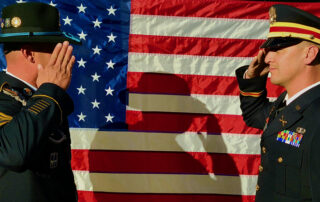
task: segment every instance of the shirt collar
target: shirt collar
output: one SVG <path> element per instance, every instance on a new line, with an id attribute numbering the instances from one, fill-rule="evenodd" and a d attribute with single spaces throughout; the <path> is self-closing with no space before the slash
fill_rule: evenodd
<path id="1" fill-rule="evenodd" d="M 288 98 L 288 94 L 287 93 L 284 100 L 286 101 L 286 105 L 288 105 L 296 99 L 301 95 L 309 90 L 314 87 L 320 85 L 320 81 L 317 82 L 303 89 L 290 98 Z"/>
<path id="2" fill-rule="evenodd" d="M 6 70 L 6 74 L 10 75 L 10 76 L 15 78 L 24 83 L 28 86 L 33 90 L 36 91 L 37 89 L 37 88 L 25 81 L 17 77 L 11 73 L 7 71 Z"/>

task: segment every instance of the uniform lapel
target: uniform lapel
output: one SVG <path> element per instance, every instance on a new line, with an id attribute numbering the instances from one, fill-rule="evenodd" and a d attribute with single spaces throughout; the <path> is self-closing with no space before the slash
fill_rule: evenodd
<path id="1" fill-rule="evenodd" d="M 270 118 L 270 122 L 263 134 L 262 137 L 267 137 L 271 135 L 277 134 L 279 132 L 283 130 L 288 129 L 303 117 L 303 111 L 316 99 L 320 97 L 320 85 L 317 86 L 309 90 L 300 96 L 295 100 L 287 106 L 277 115 L 275 115 L 275 111 L 271 113 Z M 284 92 L 275 102 L 275 107 L 276 109 L 279 105 L 281 101 L 282 102 L 285 96 Z"/>
<path id="2" fill-rule="evenodd" d="M 274 117 L 274 118 L 270 123 L 266 130 L 264 131 L 263 136 L 266 137 L 272 135 L 273 135 L 278 132 L 289 128 L 298 121 L 302 118 L 302 114 L 291 106 L 286 106 L 278 115 Z"/>

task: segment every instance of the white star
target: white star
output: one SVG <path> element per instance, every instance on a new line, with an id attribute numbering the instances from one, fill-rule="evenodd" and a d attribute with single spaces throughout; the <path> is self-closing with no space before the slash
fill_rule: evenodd
<path id="1" fill-rule="evenodd" d="M 77 7 L 79 10 L 78 12 L 80 13 L 81 12 L 85 13 L 85 9 L 88 7 L 84 7 L 81 2 L 81 5 Z"/>
<path id="2" fill-rule="evenodd" d="M 115 11 L 117 11 L 117 9 L 114 9 L 112 6 L 108 9 L 107 9 L 109 13 L 108 15 L 112 15 L 110 14 L 115 15 Z"/>
<path id="3" fill-rule="evenodd" d="M 93 106 L 93 109 L 96 108 L 100 109 L 99 108 L 100 102 L 97 102 L 96 98 L 94 101 L 95 102 L 91 102 Z"/>
<path id="4" fill-rule="evenodd" d="M 82 85 L 78 88 L 77 87 L 78 93 L 78 95 L 82 94 L 85 95 L 85 92 L 86 88 L 83 88 Z"/>
<path id="5" fill-rule="evenodd" d="M 57 4 L 55 4 L 51 1 L 49 5 L 54 6 L 52 7 L 56 7 Z"/>
<path id="6" fill-rule="evenodd" d="M 63 18 L 64 24 L 64 25 L 68 25 L 66 24 L 71 25 L 71 23 L 72 19 L 69 19 L 68 15 L 64 20 Z"/>
<path id="7" fill-rule="evenodd" d="M 94 23 L 94 27 L 99 27 L 100 29 L 100 24 L 103 23 L 99 21 L 98 18 L 94 21 L 91 21 Z"/>
<path id="8" fill-rule="evenodd" d="M 106 116 L 104 117 L 107 119 L 106 122 L 110 122 L 108 121 L 113 122 L 112 120 L 114 117 L 113 115 L 112 117 L 110 113 Z"/>
<path id="9" fill-rule="evenodd" d="M 117 36 L 114 36 L 112 32 L 109 36 L 106 37 L 109 38 L 108 42 L 112 42 L 111 41 L 115 42 L 115 38 L 117 38 Z"/>
<path id="10" fill-rule="evenodd" d="M 96 54 L 100 55 L 100 51 L 103 49 L 101 49 L 97 46 L 94 48 L 91 49 L 95 52 L 92 54 Z"/>
<path id="11" fill-rule="evenodd" d="M 81 58 L 82 59 L 77 61 L 79 65 L 78 66 L 78 67 L 82 67 L 81 66 L 85 68 L 85 65 L 86 61 L 85 61 Z"/>
<path id="12" fill-rule="evenodd" d="M 95 72 L 95 74 L 90 76 L 93 78 L 93 82 L 96 81 L 100 82 L 99 81 L 99 78 L 102 77 Z"/>
<path id="13" fill-rule="evenodd" d="M 15 2 L 17 3 L 26 3 L 26 2 L 22 0 L 18 0 L 18 1 Z"/>
<path id="14" fill-rule="evenodd" d="M 85 123 L 85 119 L 86 115 L 84 115 L 81 111 L 81 114 L 77 115 L 79 118 L 78 122 L 79 121 L 84 121 Z"/>
<path id="15" fill-rule="evenodd" d="M 80 38 L 81 39 L 86 40 L 87 33 L 86 35 L 83 31 L 79 34 L 78 34 Z"/>
<path id="16" fill-rule="evenodd" d="M 110 61 L 106 63 L 108 66 L 108 70 L 110 68 L 114 69 L 115 62 L 114 64 L 111 59 Z"/>
<path id="17" fill-rule="evenodd" d="M 109 88 L 104 90 L 107 92 L 106 96 L 110 95 L 113 96 L 113 91 L 115 90 L 111 89 L 110 85 Z"/>

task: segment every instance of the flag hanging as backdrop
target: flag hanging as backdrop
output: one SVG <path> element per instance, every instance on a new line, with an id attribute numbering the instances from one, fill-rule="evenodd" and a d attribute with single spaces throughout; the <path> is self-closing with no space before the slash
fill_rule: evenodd
<path id="1" fill-rule="evenodd" d="M 75 46 L 74 53 L 77 59 L 74 66 L 72 82 L 68 91 L 75 103 L 75 111 L 69 118 L 72 142 L 72 163 L 80 202 L 135 202 L 207 202 L 253 202 L 260 158 L 259 144 L 261 131 L 246 126 L 242 119 L 238 97 L 239 91 L 234 72 L 236 68 L 250 63 L 266 37 L 269 29 L 268 8 L 276 2 L 221 0 L 77 0 L 1 0 L 0 8 L 16 2 L 44 2 L 56 7 L 60 10 L 61 29 L 72 34 L 81 39 L 83 46 Z M 320 16 L 320 3 L 288 3 Z M 282 89 L 272 85 L 268 82 L 269 98 L 277 97 Z M 5 70 L 5 62 L 2 54 L 1 61 Z"/>

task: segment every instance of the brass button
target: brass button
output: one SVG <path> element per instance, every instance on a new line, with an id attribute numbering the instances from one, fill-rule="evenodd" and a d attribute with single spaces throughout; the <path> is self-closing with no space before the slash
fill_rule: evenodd
<path id="1" fill-rule="evenodd" d="M 263 170 L 263 166 L 259 165 L 259 172 L 262 172 Z"/>
<path id="2" fill-rule="evenodd" d="M 283 162 L 283 158 L 281 157 L 278 158 L 278 163 L 282 163 Z"/>
<path id="3" fill-rule="evenodd" d="M 259 191 L 260 189 L 259 185 L 256 185 L 256 191 Z"/>
<path id="4" fill-rule="evenodd" d="M 266 147 L 263 146 L 262 149 L 262 153 L 265 154 L 267 152 Z"/>

